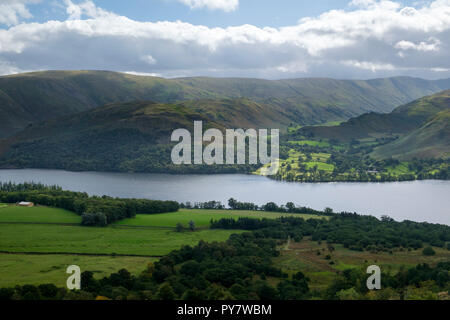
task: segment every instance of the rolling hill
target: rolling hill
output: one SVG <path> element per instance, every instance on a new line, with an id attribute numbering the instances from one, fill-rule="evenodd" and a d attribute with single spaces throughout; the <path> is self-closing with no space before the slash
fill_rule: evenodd
<path id="1" fill-rule="evenodd" d="M 80 113 L 30 125 L 24 130 L 9 139 L 0 141 L 0 167 L 7 168 L 54 168 L 78 171 L 83 170 L 139 172 L 210 172 L 226 172 L 240 170 L 249 170 L 245 165 L 234 169 L 227 166 L 173 166 L 171 160 L 171 149 L 174 144 L 169 140 L 174 129 L 185 128 L 193 133 L 193 125 L 195 120 L 202 120 L 204 129 L 212 127 L 225 132 L 226 127 L 210 118 L 207 114 L 199 110 L 195 110 L 182 104 L 167 104 L 145 101 L 111 104 Z M 234 124 L 252 124 L 252 116 L 256 113 L 251 113 L 246 117 L 227 117 Z M 243 102 L 246 107 L 258 108 L 258 106 L 248 105 Z"/>
<path id="2" fill-rule="evenodd" d="M 443 158 L 447 159 L 450 158 L 450 109 L 447 109 L 438 113 L 428 121 L 424 125 L 408 134 L 386 145 L 378 147 L 371 155 L 376 158 L 395 158 L 403 160 L 409 160 L 413 158 Z"/>
<path id="3" fill-rule="evenodd" d="M 167 79 L 155 77 L 139 76 L 107 71 L 44 71 L 0 77 L 0 138 L 5 138 L 13 135 L 31 124 L 75 114 L 108 104 L 113 103 L 148 100 L 163 103 L 182 102 L 192 100 L 188 103 L 191 108 L 196 104 L 195 100 L 209 101 L 210 111 L 217 110 L 216 105 L 229 106 L 232 113 L 245 104 L 262 105 L 268 113 L 262 124 L 270 123 L 268 119 L 277 112 L 283 118 L 289 117 L 291 122 L 304 125 L 325 123 L 329 121 L 344 120 L 370 111 L 389 112 L 395 107 L 426 95 L 450 88 L 450 79 L 434 81 L 404 77 L 359 81 L 324 79 L 267 80 L 238 78 L 189 78 Z M 234 106 L 226 99 L 231 99 L 242 105 Z M 208 109 L 206 104 L 197 108 Z"/>
<path id="4" fill-rule="evenodd" d="M 353 118 L 337 126 L 325 126 L 305 127 L 300 129 L 297 134 L 318 138 L 335 139 L 342 141 L 372 137 L 376 138 L 381 137 L 402 135 L 410 133 L 415 130 L 421 128 L 427 121 L 440 112 L 450 108 L 450 89 L 442 92 L 421 98 L 410 103 L 398 107 L 389 114 L 369 113 Z M 450 135 L 446 137 L 450 140 Z"/>

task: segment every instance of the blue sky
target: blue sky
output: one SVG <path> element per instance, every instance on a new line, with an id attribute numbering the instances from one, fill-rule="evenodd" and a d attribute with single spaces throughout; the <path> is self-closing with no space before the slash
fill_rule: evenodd
<path id="1" fill-rule="evenodd" d="M 219 9 L 213 10 L 206 8 L 193 9 L 179 1 L 173 0 L 94 0 L 96 5 L 107 10 L 126 16 L 131 19 L 143 22 L 148 21 L 174 21 L 178 20 L 213 27 L 223 27 L 249 24 L 261 27 L 269 26 L 274 27 L 287 26 L 295 24 L 302 18 L 317 16 L 324 12 L 331 10 L 344 10 L 349 8 L 350 0 L 316 0 L 312 1 L 298 0 L 240 0 L 238 9 L 228 12 Z M 52 19 L 63 20 L 67 17 L 64 6 L 56 0 L 44 0 L 38 3 L 29 6 L 29 10 L 34 17 L 28 21 L 44 22 Z M 420 6 L 431 1 L 409 1 L 402 1 L 402 3 L 415 7 Z M 72 1 L 77 4 L 84 1 Z"/>
<path id="2" fill-rule="evenodd" d="M 129 0 L 0 0 L 0 74 L 53 69 L 99 69 L 167 77 L 190 76 L 229 76 L 269 78 L 320 77 L 363 79 L 403 75 L 434 79 L 450 77 L 450 0 L 411 1 L 361 0 L 321 0 L 311 1 L 289 0 Z"/>
<path id="3" fill-rule="evenodd" d="M 319 15 L 323 12 L 333 9 L 344 9 L 348 7 L 349 0 L 317 0 L 313 1 L 285 0 L 240 0 L 238 9 L 230 12 L 217 9 L 213 10 L 206 8 L 192 9 L 188 6 L 176 0 L 96 0 L 95 4 L 104 9 L 123 15 L 138 21 L 159 21 L 164 20 L 173 21 L 180 20 L 191 23 L 205 25 L 211 27 L 223 27 L 250 24 L 261 27 L 270 26 L 276 27 L 295 24 L 300 18 Z M 65 7 L 56 5 L 54 0 L 47 0 L 30 6 L 29 10 L 33 15 L 32 21 L 44 22 L 51 19 L 64 20 L 66 16 Z M 83 1 L 72 1 L 76 4 Z"/>

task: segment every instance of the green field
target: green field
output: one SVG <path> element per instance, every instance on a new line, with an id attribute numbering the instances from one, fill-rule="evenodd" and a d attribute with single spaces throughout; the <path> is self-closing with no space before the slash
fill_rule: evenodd
<path id="1" fill-rule="evenodd" d="M 395 166 L 389 166 L 386 168 L 388 173 L 396 175 L 403 174 L 414 174 L 414 172 L 409 170 L 407 162 L 401 162 L 399 165 Z"/>
<path id="2" fill-rule="evenodd" d="M 57 208 L 41 207 L 22 207 L 14 205 L 8 205 L 0 204 L 0 222 L 19 222 L 42 223 L 75 223 L 79 224 L 81 221 L 81 217 L 72 212 L 62 209 Z"/>
<path id="3" fill-rule="evenodd" d="M 334 167 L 332 164 L 316 161 L 306 162 L 306 168 L 309 169 L 316 167 L 317 167 L 318 170 L 329 171 L 333 171 Z"/>
<path id="4" fill-rule="evenodd" d="M 105 228 L 79 226 L 81 217 L 72 212 L 63 209 L 44 207 L 21 207 L 14 205 L 0 204 L 0 251 L 13 253 L 0 253 L 0 272 L 9 276 L 0 278 L 0 287 L 18 284 L 27 284 L 54 283 L 63 286 L 66 278 L 65 269 L 68 265 L 75 264 L 80 266 L 82 270 L 94 270 L 97 277 L 102 277 L 123 268 L 135 273 L 142 271 L 148 262 L 179 248 L 183 245 L 196 245 L 200 240 L 209 241 L 225 241 L 233 233 L 243 231 L 229 230 L 208 230 L 211 219 L 247 217 L 274 219 L 283 216 L 295 216 L 307 219 L 320 217 L 311 215 L 248 211 L 182 209 L 178 212 L 152 215 L 137 214 L 135 218 L 126 219 Z M 176 223 L 182 223 L 186 228 L 192 219 L 198 229 L 194 232 L 186 231 L 180 233 L 175 231 Z"/>
<path id="5" fill-rule="evenodd" d="M 265 216 L 273 218 L 281 215 L 274 213 L 244 212 L 232 212 L 212 210 L 183 210 L 174 214 L 140 215 L 132 219 L 127 219 L 124 223 L 103 228 L 78 226 L 82 218 L 72 212 L 57 208 L 39 207 L 24 207 L 0 204 L 0 251 L 13 253 L 15 254 L 0 253 L 0 273 L 9 277 L 0 277 L 0 287 L 30 283 L 36 284 L 45 283 L 56 283 L 63 286 L 66 278 L 65 269 L 68 265 L 75 264 L 80 266 L 82 270 L 93 270 L 98 278 L 124 268 L 134 273 L 142 271 L 148 262 L 179 248 L 183 245 L 195 245 L 201 240 L 210 242 L 217 241 L 225 241 L 233 233 L 243 231 L 223 230 L 210 230 L 206 228 L 212 218 L 230 217 L 239 215 L 246 216 Z M 202 228 L 194 232 L 186 231 L 180 233 L 175 231 L 174 227 L 179 221 L 187 225 L 190 220 L 195 221 L 196 225 Z M 136 255 L 149 256 L 153 257 L 137 257 Z M 54 253 L 52 254 L 35 254 L 37 253 Z M 75 254 L 91 254 L 91 256 Z"/>
<path id="6" fill-rule="evenodd" d="M 288 141 L 288 143 L 295 145 L 306 145 L 313 146 L 326 147 L 330 147 L 330 145 L 328 142 L 311 140 L 301 140 L 299 141 Z"/>
<path id="7" fill-rule="evenodd" d="M 0 277 L 0 287 L 12 287 L 16 285 L 53 283 L 59 287 L 65 287 L 67 278 L 66 269 L 68 266 L 74 264 L 79 266 L 81 270 L 88 270 L 94 272 L 94 277 L 101 278 L 119 270 L 124 267 L 133 274 L 137 275 L 144 270 L 148 262 L 156 261 L 156 258 L 138 257 L 85 256 L 65 255 L 41 255 L 19 254 L 0 254 L 0 270 L 3 275 L 8 275 Z"/>
<path id="8" fill-rule="evenodd" d="M 313 218 L 323 218 L 317 215 L 299 214 L 280 213 L 272 212 L 252 211 L 212 210 L 181 209 L 177 212 L 149 215 L 139 214 L 134 218 L 125 219 L 116 223 L 116 225 L 141 226 L 166 227 L 175 227 L 177 223 L 182 223 L 186 228 L 192 219 L 197 227 L 205 227 L 209 226 L 211 219 L 218 220 L 224 218 L 233 218 L 238 219 L 239 217 L 262 218 L 274 219 L 283 216 L 292 216 L 306 219 Z"/>
<path id="9" fill-rule="evenodd" d="M 172 229 L 115 227 L 111 226 L 103 228 L 77 226 L 29 224 L 0 224 L 0 251 L 17 252 L 47 252 L 70 253 L 111 254 L 161 256 L 184 245 L 196 245 L 200 240 L 211 241 L 223 241 L 237 231 L 227 230 L 204 230 L 193 232 L 185 232 L 177 233 Z"/>

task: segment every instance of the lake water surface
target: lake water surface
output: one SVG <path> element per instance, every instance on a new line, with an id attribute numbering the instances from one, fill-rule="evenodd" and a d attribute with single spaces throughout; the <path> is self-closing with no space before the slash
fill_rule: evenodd
<path id="1" fill-rule="evenodd" d="M 217 200 L 225 204 L 230 197 L 245 202 L 252 202 L 260 205 L 271 201 L 281 205 L 291 201 L 298 205 L 319 209 L 330 207 L 337 211 L 348 211 L 377 216 L 388 215 L 398 221 L 405 220 L 424 221 L 450 225 L 450 181 L 437 181 L 433 180 L 406 182 L 376 183 L 317 183 L 313 184 L 280 182 L 263 177 L 251 175 L 182 175 L 81 172 L 71 172 L 56 170 L 26 169 L 22 170 L 0 170 L 0 182 L 39 182 L 50 185 L 56 184 L 68 190 L 87 192 L 91 195 L 107 195 L 117 197 L 127 197 L 198 202 L 202 201 Z"/>

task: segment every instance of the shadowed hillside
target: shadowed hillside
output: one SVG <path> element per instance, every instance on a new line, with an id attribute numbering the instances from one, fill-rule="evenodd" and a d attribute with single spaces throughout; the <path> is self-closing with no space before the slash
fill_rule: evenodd
<path id="1" fill-rule="evenodd" d="M 205 113 L 196 111 L 189 107 L 179 104 L 166 104 L 144 101 L 127 103 L 111 104 L 88 111 L 28 126 L 24 131 L 6 140 L 0 141 L 0 166 L 10 168 L 32 167 L 37 168 L 55 168 L 71 170 L 121 171 L 132 172 L 182 172 L 186 171 L 206 173 L 210 171 L 218 172 L 236 172 L 236 170 L 249 171 L 246 165 L 233 168 L 226 166 L 174 166 L 170 158 L 172 146 L 176 143 L 169 142 L 174 129 L 185 128 L 192 132 L 194 121 L 203 121 L 204 130 L 213 127 L 225 132 L 226 127 L 210 118 Z M 248 118 L 231 118 L 235 124 L 244 123 L 252 124 L 250 114 Z"/>

